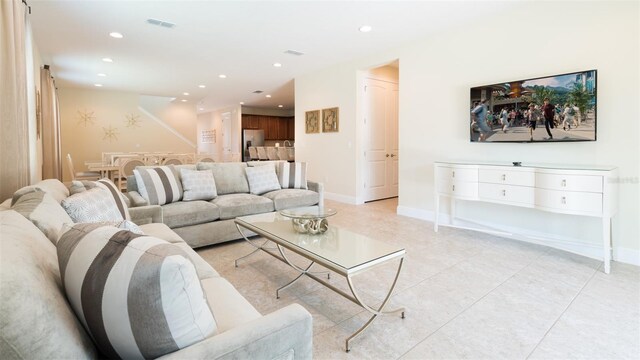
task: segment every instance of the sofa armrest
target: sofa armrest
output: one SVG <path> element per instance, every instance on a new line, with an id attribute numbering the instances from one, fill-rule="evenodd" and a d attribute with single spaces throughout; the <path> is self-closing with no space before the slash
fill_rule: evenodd
<path id="1" fill-rule="evenodd" d="M 157 205 L 151 205 L 147 206 L 144 206 L 129 208 L 129 213 L 131 217 L 131 221 L 138 225 L 153 223 L 163 223 L 163 212 L 161 206 Z"/>
<path id="2" fill-rule="evenodd" d="M 136 191 L 128 191 L 128 192 L 124 194 L 129 198 L 131 203 L 131 207 L 134 207 L 145 206 L 149 205 L 146 199 L 145 199 Z"/>
<path id="3" fill-rule="evenodd" d="M 206 339 L 200 342 L 162 357 L 159 359 L 280 359 L 284 358 L 301 359 L 311 359 L 313 354 L 312 343 L 312 315 L 299 304 L 292 304 L 284 308 L 280 309 L 260 318 Z"/>
<path id="4" fill-rule="evenodd" d="M 308 189 L 317 192 L 319 195 L 319 201 L 318 205 L 320 206 L 324 206 L 324 187 L 323 183 L 315 182 L 311 181 L 307 181 L 307 185 Z"/>

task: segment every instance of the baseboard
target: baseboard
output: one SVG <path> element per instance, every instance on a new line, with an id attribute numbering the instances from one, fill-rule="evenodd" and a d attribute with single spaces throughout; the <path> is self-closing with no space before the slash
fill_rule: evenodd
<path id="1" fill-rule="evenodd" d="M 353 196 L 351 196 L 340 194 L 328 192 L 324 191 L 324 199 L 328 200 L 337 201 L 343 203 L 355 205 L 359 204 L 357 198 Z"/>
<path id="2" fill-rule="evenodd" d="M 613 249 L 613 260 L 620 262 L 640 266 L 640 251 L 627 248 L 617 247 Z"/>
<path id="3" fill-rule="evenodd" d="M 547 246 L 574 253 L 595 259 L 602 260 L 602 247 L 599 245 L 587 244 L 577 239 L 566 237 L 514 227 L 506 226 L 502 224 L 480 222 L 469 219 L 456 218 L 453 225 L 457 227 L 485 232 L 494 233 L 500 236 L 513 239 Z M 640 251 L 621 247 L 614 247 L 612 256 L 614 261 L 640 266 Z M 414 208 L 403 206 L 397 206 L 397 214 L 400 215 L 433 222 L 435 218 L 435 211 Z M 452 222 L 448 214 L 440 214 L 439 222 L 441 226 L 449 226 Z"/>

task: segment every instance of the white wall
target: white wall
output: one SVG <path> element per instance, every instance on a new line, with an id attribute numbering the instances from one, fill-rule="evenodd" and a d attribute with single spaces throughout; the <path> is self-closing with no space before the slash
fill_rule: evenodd
<path id="1" fill-rule="evenodd" d="M 240 161 L 241 145 L 241 108 L 239 105 L 220 109 L 209 112 L 199 113 L 197 116 L 197 145 L 198 153 L 209 154 L 213 155 L 215 160 L 219 162 L 225 161 L 223 150 L 223 136 L 229 136 L 231 145 L 231 155 L 234 161 Z M 215 130 L 216 132 L 216 140 L 214 144 L 202 144 L 201 133 L 204 130 Z M 231 130 L 229 134 L 225 134 L 222 122 L 222 114 L 227 113 L 231 113 Z M 228 161 L 232 159 L 225 159 Z"/>
<path id="2" fill-rule="evenodd" d="M 614 256 L 628 261 L 637 255 L 640 248 L 639 175 L 640 170 L 639 83 L 640 45 L 637 2 L 581 2 L 553 3 L 553 11 L 532 2 L 518 3 L 514 13 L 505 13 L 496 18 L 484 18 L 474 23 L 392 50 L 296 78 L 296 140 L 302 160 L 311 162 L 311 178 L 324 181 L 328 192 L 348 200 L 358 196 L 362 178 L 356 171 L 359 165 L 359 124 L 362 119 L 357 88 L 363 70 L 397 58 L 400 64 L 400 183 L 399 212 L 425 218 L 433 216 L 433 162 L 439 160 L 481 160 L 616 165 L 621 179 L 619 215 L 613 221 Z M 486 144 L 470 143 L 468 137 L 468 99 L 470 86 L 584 70 L 598 69 L 598 138 L 597 142 L 524 144 Z M 515 211 L 502 207 L 467 203 L 458 207 L 463 216 L 475 217 L 490 214 L 490 220 L 526 226 L 595 246 L 599 244 L 600 226 L 597 221 L 530 210 Z M 337 134 L 304 134 L 304 111 L 340 105 L 341 132 Z"/>
<path id="3" fill-rule="evenodd" d="M 192 133 L 190 138 L 195 140 L 196 124 L 197 120 L 195 107 L 187 108 L 180 104 L 167 104 L 164 110 L 159 111 L 161 118 L 141 106 L 141 96 L 133 93 L 100 89 L 59 88 L 59 97 L 61 124 L 61 147 L 64 158 L 68 152 L 72 156 L 76 171 L 86 171 L 84 161 L 100 161 L 102 152 L 120 151 L 124 152 L 139 151 L 157 152 L 162 151 L 170 151 L 176 153 L 194 153 L 197 145 L 181 133 L 183 132 Z M 94 112 L 94 122 L 85 126 L 80 120 L 79 111 Z M 117 139 L 105 138 L 104 128 L 116 128 Z M 169 125 L 175 120 L 170 117 L 179 114 L 179 120 L 182 124 L 181 132 Z M 138 116 L 138 126 L 128 126 L 126 115 Z M 66 161 L 63 157 L 63 177 L 67 182 L 70 178 Z M 192 128 L 190 132 L 184 129 L 188 127 Z M 177 106 L 175 111 L 170 109 Z"/>

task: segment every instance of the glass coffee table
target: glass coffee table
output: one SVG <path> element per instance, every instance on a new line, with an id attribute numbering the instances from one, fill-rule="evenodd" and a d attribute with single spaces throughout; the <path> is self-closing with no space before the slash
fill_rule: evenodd
<path id="1" fill-rule="evenodd" d="M 346 351 L 350 351 L 350 342 L 359 335 L 380 315 L 387 314 L 401 313 L 401 317 L 405 318 L 405 308 L 387 310 L 386 306 L 390 299 L 397 282 L 404 261 L 405 249 L 355 233 L 336 226 L 329 226 L 325 232 L 320 234 L 311 234 L 301 233 L 295 230 L 290 217 L 286 217 L 278 213 L 266 213 L 235 218 L 236 227 L 245 240 L 255 248 L 252 252 L 236 260 L 235 264 L 236 268 L 239 261 L 261 250 L 297 270 L 300 274 L 291 281 L 276 290 L 276 297 L 279 298 L 279 293 L 302 277 L 306 276 L 322 284 L 342 296 L 360 306 L 372 314 L 369 320 L 360 328 L 345 340 Z M 352 277 L 357 274 L 393 260 L 399 260 L 396 274 L 385 298 L 377 308 L 366 305 L 354 286 Z M 351 294 L 341 290 L 309 270 L 315 264 L 320 265 L 346 278 Z M 294 264 L 287 258 L 286 250 L 300 255 L 311 262 L 305 269 Z M 264 237 L 265 241 L 259 246 L 248 240 L 247 230 Z M 309 210 L 318 212 L 318 207 L 310 207 Z M 267 246 L 271 241 L 275 246 Z"/>

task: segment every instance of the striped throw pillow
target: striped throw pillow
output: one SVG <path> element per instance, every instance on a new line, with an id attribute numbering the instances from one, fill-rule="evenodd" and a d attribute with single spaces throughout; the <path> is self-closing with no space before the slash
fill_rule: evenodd
<path id="1" fill-rule="evenodd" d="M 279 168 L 278 175 L 278 179 L 282 188 L 285 189 L 289 188 L 294 189 L 307 189 L 307 179 L 306 175 L 307 167 L 307 163 L 303 162 L 299 163 L 298 162 L 292 163 L 284 162 L 278 164 Z"/>
<path id="2" fill-rule="evenodd" d="M 11 208 L 22 215 L 29 220 L 45 234 L 53 244 L 56 244 L 65 224 L 72 224 L 73 221 L 53 196 L 40 190 L 24 194 L 18 198 L 16 202 Z"/>
<path id="3" fill-rule="evenodd" d="M 182 188 L 178 173 L 172 165 L 149 168 L 136 168 L 134 171 L 136 182 L 141 196 L 148 201 L 149 205 L 163 205 L 169 203 L 180 201 L 182 197 Z"/>
<path id="4" fill-rule="evenodd" d="M 211 200 L 217 196 L 216 184 L 212 172 L 208 170 L 200 170 L 202 171 L 186 169 L 181 169 L 180 171 L 183 190 L 183 201 L 204 200 Z"/>
<path id="5" fill-rule="evenodd" d="M 158 238 L 140 235 L 113 227 L 96 224 L 77 224 L 61 236 L 57 246 L 57 251 L 62 283 L 74 312 L 106 358 L 155 358 L 178 350 L 203 340 L 216 332 L 217 326 L 198 277 L 195 267 L 185 252 L 178 247 Z"/>

